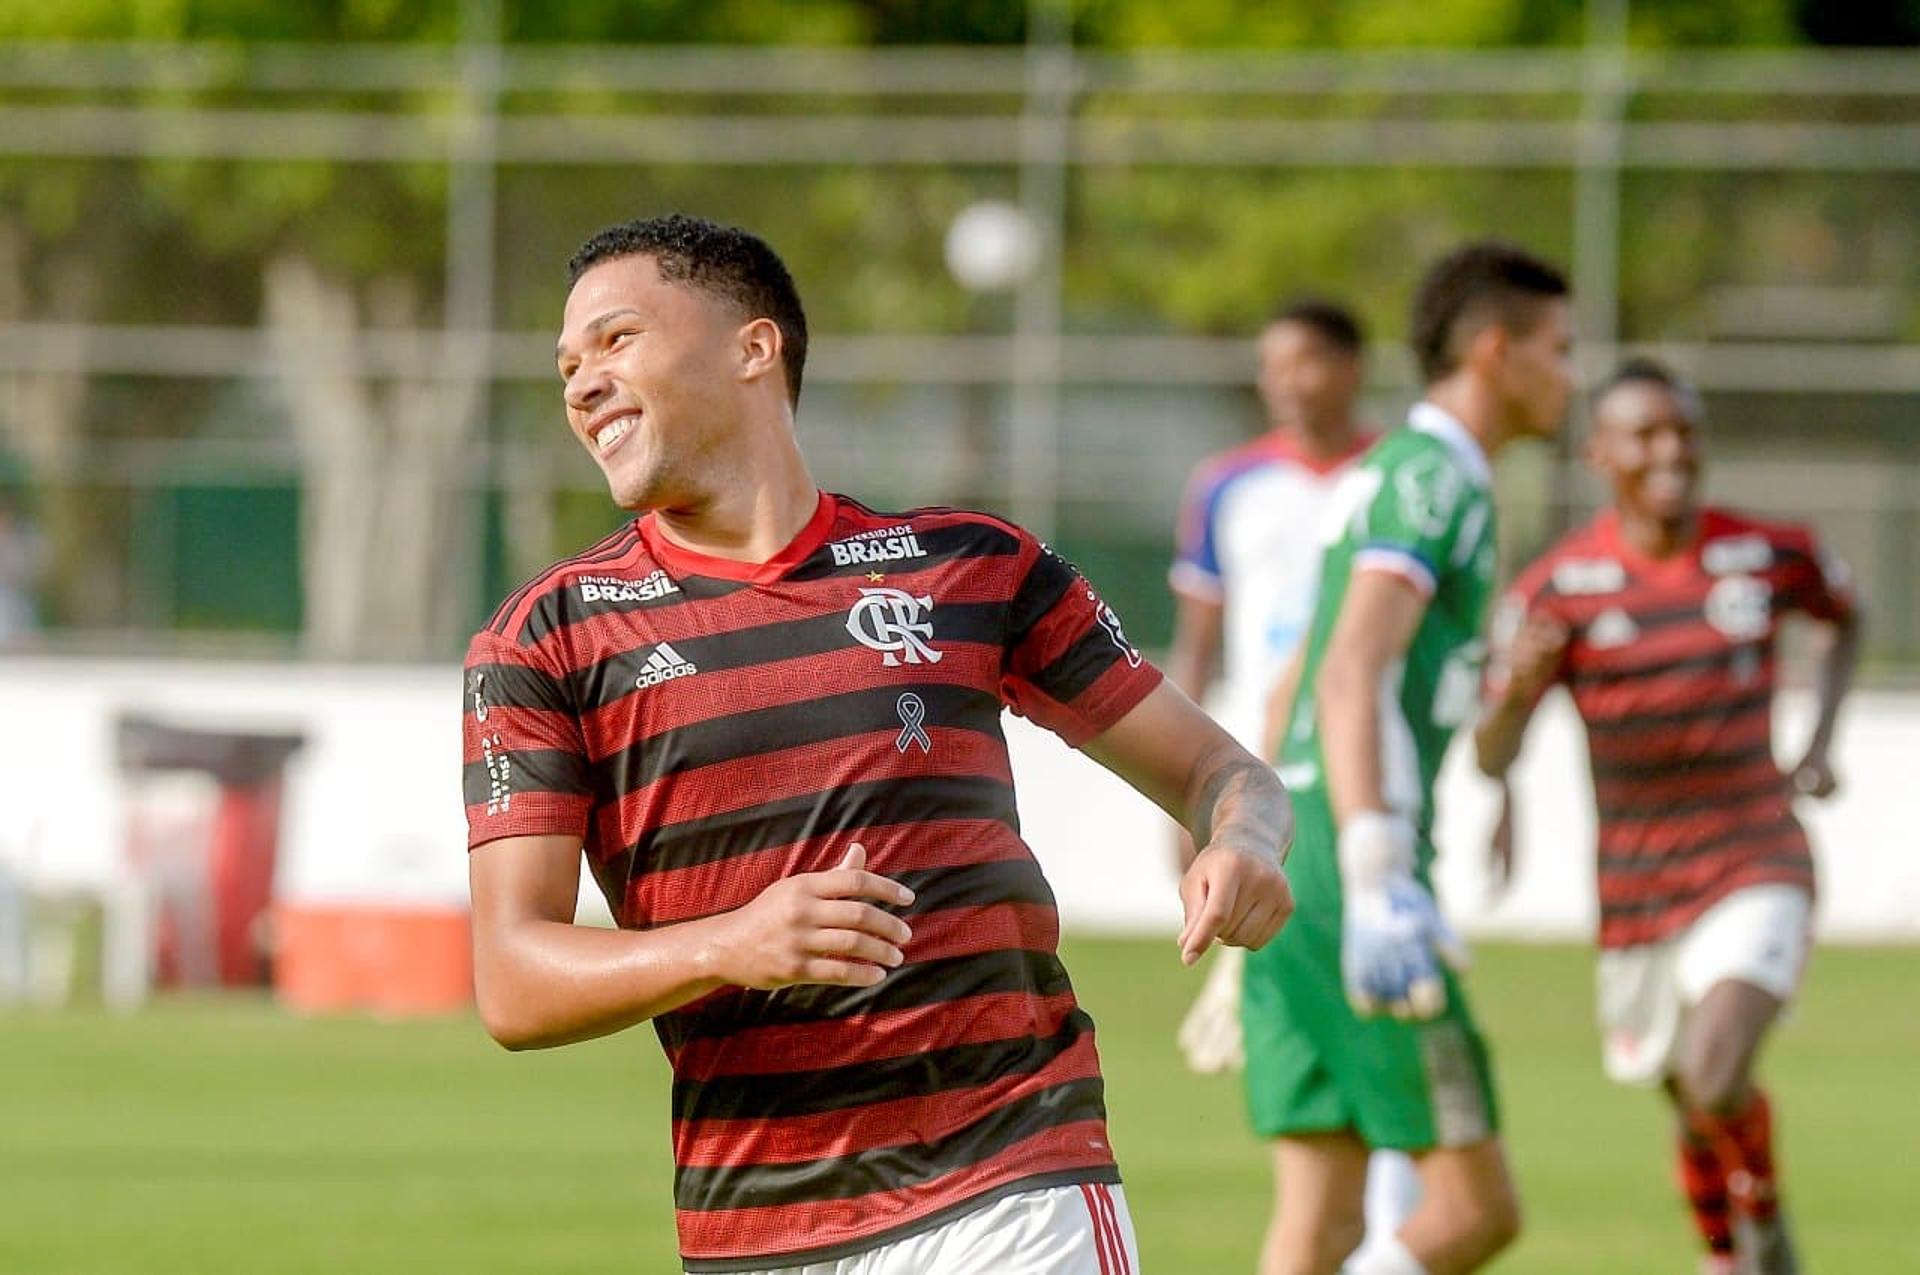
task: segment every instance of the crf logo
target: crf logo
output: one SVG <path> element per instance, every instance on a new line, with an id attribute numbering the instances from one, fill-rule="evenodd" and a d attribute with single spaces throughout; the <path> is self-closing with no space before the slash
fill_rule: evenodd
<path id="1" fill-rule="evenodd" d="M 932 649 L 931 597 L 927 595 L 914 596 L 895 588 L 862 588 L 860 599 L 850 610 L 846 625 L 847 631 L 864 646 L 883 653 L 883 663 L 890 668 L 899 664 L 939 663 L 943 653 Z"/>
<path id="2" fill-rule="evenodd" d="M 1727 575 L 1716 582 L 1705 600 L 1705 617 L 1714 628 L 1734 641 L 1750 641 L 1764 636 L 1770 629 L 1772 593 L 1771 586 L 1763 579 L 1742 575 Z"/>

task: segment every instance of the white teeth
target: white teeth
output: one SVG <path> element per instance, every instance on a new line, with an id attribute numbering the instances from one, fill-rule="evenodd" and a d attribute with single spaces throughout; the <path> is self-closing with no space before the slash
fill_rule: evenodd
<path id="1" fill-rule="evenodd" d="M 603 454 L 607 451 L 631 429 L 637 418 L 630 416 L 620 418 L 599 432 L 595 440 L 596 449 Z"/>

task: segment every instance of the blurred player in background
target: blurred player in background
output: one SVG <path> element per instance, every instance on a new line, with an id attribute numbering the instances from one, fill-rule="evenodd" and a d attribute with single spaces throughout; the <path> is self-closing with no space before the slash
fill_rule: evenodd
<path id="1" fill-rule="evenodd" d="M 1633 360 L 1607 379 L 1594 400 L 1589 462 L 1611 487 L 1612 505 L 1526 568 L 1502 603 L 1488 679 L 1490 702 L 1475 735 L 1480 766 L 1504 779 L 1538 699 L 1554 683 L 1567 686 L 1587 730 L 1598 817 L 1599 1005 L 1608 1074 L 1624 1083 L 1663 1084 L 1677 1108 L 1678 1177 L 1708 1250 L 1707 1271 L 1784 1275 L 1798 1269 L 1779 1204 L 1769 1101 L 1751 1075 L 1765 1033 L 1797 988 L 1808 950 L 1814 877 L 1809 843 L 1792 810 L 1793 791 L 1824 798 L 1836 788 L 1828 751 L 1857 650 L 1859 622 L 1845 572 L 1802 527 L 1762 522 L 1699 503 L 1701 405 L 1696 394 L 1658 363 Z M 1787 776 L 1775 764 L 1771 732 L 1779 622 L 1794 612 L 1831 629 L 1818 680 L 1818 717 L 1806 754 Z"/>
<path id="2" fill-rule="evenodd" d="M 1138 1259 L 1106 1125 L 1094 1032 L 1057 957 L 1058 922 L 1049 889 L 1020 835 L 1000 714 L 1009 705 L 1077 744 L 1186 822 L 1202 848 L 1182 881 L 1181 957 L 1192 964 L 1212 942 L 1266 943 L 1292 908 L 1279 860 L 1289 838 L 1288 802 L 1276 777 L 1144 661 L 1085 579 L 1026 532 L 991 516 L 954 510 L 879 513 L 815 486 L 794 436 L 807 329 L 793 279 L 767 244 L 739 230 L 677 216 L 610 227 L 576 253 L 557 356 L 570 428 L 605 474 L 616 504 L 648 513 L 514 593 L 468 650 L 465 746 L 477 999 L 490 1033 L 515 1049 L 565 1044 L 652 1020 L 674 1071 L 675 1206 L 687 1269 L 893 1275 L 1131 1275 Z M 574 925 L 582 850 L 620 929 Z"/>
<path id="3" fill-rule="evenodd" d="M 1480 689 L 1483 620 L 1492 595 L 1496 545 L 1490 459 L 1513 439 L 1556 431 L 1571 392 L 1569 290 L 1560 271 L 1515 247 L 1484 241 L 1463 246 L 1431 266 L 1416 291 L 1408 333 L 1426 388 L 1406 423 L 1371 449 L 1336 494 L 1312 625 L 1294 669 L 1279 769 L 1295 793 L 1298 837 L 1290 871 L 1299 909 L 1284 935 L 1247 962 L 1245 1018 L 1248 1096 L 1257 1130 L 1278 1139 L 1279 1214 L 1263 1258 L 1263 1275 L 1452 1275 L 1477 1269 L 1518 1234 L 1519 1206 L 1503 1152 L 1489 1054 L 1452 969 L 1465 960 L 1434 902 L 1429 876 L 1434 782 L 1451 732 L 1474 714 Z M 1422 1201 L 1397 1235 L 1358 1251 L 1369 1148 L 1410 1151 L 1417 1159 Z"/>
<path id="4" fill-rule="evenodd" d="M 1280 305 L 1260 336 L 1257 389 L 1269 428 L 1256 439 L 1203 461 L 1190 478 L 1180 517 L 1170 582 L 1176 602 L 1176 625 L 1166 674 L 1198 703 L 1205 696 L 1223 646 L 1225 667 L 1215 715 L 1240 741 L 1266 758 L 1275 755 L 1264 714 L 1275 684 L 1295 652 L 1310 620 L 1322 544 L 1321 523 L 1339 479 L 1375 439 L 1355 413 L 1364 370 L 1364 334 L 1358 319 L 1337 301 L 1301 296 Z M 1206 984 L 1179 1032 L 1184 1053 L 1194 1070 L 1208 1075 L 1242 1066 L 1244 1037 L 1240 1022 L 1242 949 L 1224 947 L 1212 960 Z M 1410 1161 L 1389 1151 L 1378 1156 L 1370 1169 L 1367 1196 L 1368 1230 L 1391 1234 L 1411 1211 L 1418 1187 Z M 1177 833 L 1182 863 L 1191 852 L 1184 833 Z"/>
<path id="5" fill-rule="evenodd" d="M 1319 520 L 1339 477 L 1374 439 L 1354 414 L 1363 375 L 1364 335 L 1350 311 L 1329 300 L 1302 297 L 1278 309 L 1259 339 L 1258 390 L 1269 428 L 1256 439 L 1203 461 L 1190 477 L 1181 512 L 1170 582 L 1176 601 L 1176 625 L 1166 675 L 1199 703 L 1213 677 L 1217 656 L 1224 650 L 1224 674 L 1218 719 L 1248 747 L 1259 746 L 1263 710 L 1270 689 L 1292 655 L 1309 622 L 1320 547 Z"/>

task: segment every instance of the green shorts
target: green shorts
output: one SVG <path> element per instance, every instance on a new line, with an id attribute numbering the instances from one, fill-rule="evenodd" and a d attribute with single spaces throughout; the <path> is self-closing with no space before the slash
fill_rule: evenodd
<path id="1" fill-rule="evenodd" d="M 1264 1137 L 1352 1131 L 1369 1145 L 1416 1152 L 1481 1142 L 1499 1130 L 1490 1056 L 1458 979 L 1446 971 L 1447 1008 L 1439 1018 L 1421 1023 L 1356 1016 L 1346 1001 L 1340 971 L 1341 905 L 1333 822 L 1321 787 L 1294 793 L 1295 842 L 1287 864 L 1297 910 L 1276 940 L 1246 960 L 1242 1006 L 1246 1056 L 1245 1079 L 1252 1127 Z"/>

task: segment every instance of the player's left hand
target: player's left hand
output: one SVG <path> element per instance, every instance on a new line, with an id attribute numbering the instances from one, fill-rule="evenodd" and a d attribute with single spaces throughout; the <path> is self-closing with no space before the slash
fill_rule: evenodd
<path id="1" fill-rule="evenodd" d="M 1401 1019 L 1431 1019 L 1441 1015 L 1448 999 L 1441 965 L 1463 970 L 1467 962 L 1466 949 L 1440 912 L 1432 893 L 1415 875 L 1415 828 L 1405 817 L 1373 809 L 1351 813 L 1340 826 L 1337 850 L 1341 866 L 1343 905 L 1340 970 L 1348 1002 L 1361 1017 L 1389 1013 Z"/>
<path id="2" fill-rule="evenodd" d="M 1572 634 L 1565 624 L 1551 616 L 1535 613 L 1527 618 L 1513 641 L 1507 658 L 1510 669 L 1509 694 L 1526 702 L 1538 701 L 1552 683 L 1559 669 Z"/>
<path id="3" fill-rule="evenodd" d="M 1178 941 L 1183 964 L 1194 965 L 1213 942 L 1255 949 L 1261 948 L 1277 934 L 1294 909 L 1293 896 L 1276 852 L 1266 847 L 1243 846 L 1217 839 L 1196 856 L 1179 885 L 1185 920 Z"/>
<path id="4" fill-rule="evenodd" d="M 1386 880 L 1372 889 L 1347 889 L 1342 922 L 1342 974 L 1347 997 L 1356 1013 L 1364 1017 L 1388 1013 L 1400 1019 L 1424 1020 L 1437 1017 L 1445 1010 L 1447 994 L 1441 966 L 1463 969 L 1467 961 L 1465 947 L 1441 914 L 1431 893 L 1411 875 Z"/>
<path id="5" fill-rule="evenodd" d="M 1833 795 L 1838 789 L 1838 781 L 1826 751 L 1818 748 L 1811 750 L 1791 772 L 1791 780 L 1796 793 L 1818 799 L 1824 799 Z"/>

